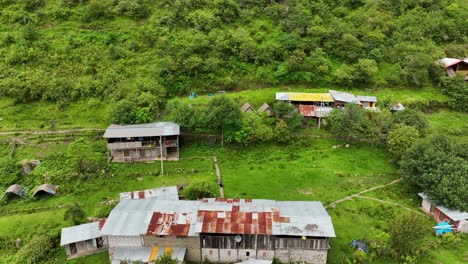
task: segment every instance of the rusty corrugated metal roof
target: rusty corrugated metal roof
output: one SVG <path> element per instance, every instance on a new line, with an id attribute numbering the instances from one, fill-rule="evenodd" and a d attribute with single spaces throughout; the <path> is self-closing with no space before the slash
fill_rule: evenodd
<path id="1" fill-rule="evenodd" d="M 150 189 L 137 191 L 120 193 L 119 195 L 121 200 L 124 199 L 146 199 L 151 198 L 165 200 L 178 200 L 178 193 L 177 186 L 170 186 L 166 187 L 156 188 Z"/>
<path id="2" fill-rule="evenodd" d="M 320 202 L 290 202 L 256 199 L 245 199 L 209 198 L 198 201 L 178 200 L 157 200 L 153 199 L 135 200 L 121 200 L 111 213 L 102 230 L 103 235 L 127 236 L 152 235 L 197 236 L 201 233 L 232 234 L 259 234 L 330 237 L 334 237 L 335 235 L 331 219 L 323 206 Z"/>
<path id="3" fill-rule="evenodd" d="M 191 222 L 193 217 L 192 212 L 182 213 L 168 213 L 154 212 L 150 221 L 147 231 L 147 235 L 159 235 L 182 236 L 188 236 Z"/>

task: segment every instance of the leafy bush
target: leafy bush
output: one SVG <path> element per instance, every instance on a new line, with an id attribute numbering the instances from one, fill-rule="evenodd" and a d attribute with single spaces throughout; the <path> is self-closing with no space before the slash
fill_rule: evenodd
<path id="1" fill-rule="evenodd" d="M 414 213 L 405 213 L 398 216 L 392 220 L 389 225 L 390 247 L 394 252 L 396 258 L 407 257 L 416 258 L 423 254 L 424 250 L 427 249 L 423 239 L 430 231 L 430 227 L 424 218 Z"/>
<path id="2" fill-rule="evenodd" d="M 201 183 L 196 183 L 192 184 L 188 187 L 186 192 L 187 198 L 191 200 L 195 200 L 205 198 L 215 197 L 216 196 L 216 192 L 214 191 L 214 187 L 210 184 L 206 182 L 199 182 Z"/>
<path id="3" fill-rule="evenodd" d="M 74 224 L 76 225 L 81 223 L 85 215 L 84 216 L 84 212 L 79 204 L 75 203 L 66 210 L 64 214 L 64 220 L 69 221 Z"/>
<path id="4" fill-rule="evenodd" d="M 444 247 L 445 248 L 449 249 L 453 249 L 459 247 L 461 244 L 462 239 L 459 233 L 443 233 L 438 239 L 438 243 Z"/>
<path id="5" fill-rule="evenodd" d="M 120 100 L 116 105 L 112 112 L 111 117 L 111 122 L 115 124 L 131 124 L 135 123 L 136 119 L 137 106 L 134 102 L 126 100 Z"/>
<path id="6" fill-rule="evenodd" d="M 0 186 L 8 186 L 14 183 L 18 180 L 20 170 L 18 165 L 14 159 L 6 158 L 0 158 Z"/>
<path id="7" fill-rule="evenodd" d="M 16 259 L 15 263 L 22 264 L 28 264 L 41 263 L 52 255 L 54 249 L 57 245 L 57 237 L 55 237 L 44 235 L 36 235 L 27 243 L 22 246 L 20 250 L 16 254 L 15 259 Z"/>
<path id="8" fill-rule="evenodd" d="M 401 158 L 401 157 L 406 151 L 408 149 L 416 142 L 419 137 L 419 132 L 414 127 L 401 124 L 397 124 L 393 129 L 389 131 L 387 138 L 387 146 L 390 153 L 394 154 L 397 160 Z"/>

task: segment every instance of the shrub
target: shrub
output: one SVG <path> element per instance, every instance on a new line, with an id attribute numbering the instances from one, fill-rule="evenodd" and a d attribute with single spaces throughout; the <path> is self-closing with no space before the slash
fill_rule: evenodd
<path id="1" fill-rule="evenodd" d="M 75 203 L 66 210 L 64 214 L 64 220 L 69 221 L 76 225 L 76 224 L 80 224 L 83 219 L 85 214 L 80 205 Z"/>
<path id="2" fill-rule="evenodd" d="M 186 193 L 188 199 L 193 200 L 205 198 L 214 197 L 216 196 L 214 189 L 212 185 L 206 182 L 199 182 L 201 183 L 196 183 L 189 186 Z"/>
<path id="3" fill-rule="evenodd" d="M 22 264 L 26 264 L 41 263 L 49 257 L 52 253 L 56 243 L 57 238 L 49 236 L 43 235 L 37 235 L 32 238 L 29 242 L 22 246 L 20 250 L 17 252 L 15 257 L 16 259 L 15 263 Z"/>
<path id="4" fill-rule="evenodd" d="M 441 235 L 442 236 L 438 239 L 438 243 L 444 247 L 445 248 L 451 249 L 459 247 L 461 244 L 461 237 L 459 233 L 445 233 Z"/>
<path id="5" fill-rule="evenodd" d="M 0 158 L 0 185 L 8 186 L 14 183 L 18 180 L 19 174 L 19 166 L 17 165 L 15 160 L 7 158 Z"/>
<path id="6" fill-rule="evenodd" d="M 113 110 L 111 116 L 111 122 L 117 124 L 131 124 L 135 123 L 136 119 L 137 105 L 133 102 L 126 100 L 122 100 L 117 103 L 117 104 Z"/>

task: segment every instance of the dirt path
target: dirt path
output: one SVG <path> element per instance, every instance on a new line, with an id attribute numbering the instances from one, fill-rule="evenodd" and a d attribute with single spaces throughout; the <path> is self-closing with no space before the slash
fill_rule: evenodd
<path id="1" fill-rule="evenodd" d="M 382 200 L 375 198 L 366 196 L 362 196 L 358 195 L 354 197 L 361 198 L 372 200 L 383 203 L 385 203 L 401 207 L 409 211 L 425 216 L 427 216 L 427 215 L 404 206 L 400 204 L 383 200 Z"/>
<path id="2" fill-rule="evenodd" d="M 81 128 L 83 129 L 78 129 L 60 130 L 40 131 L 12 131 L 0 132 L 0 135 L 6 135 L 25 134 L 41 135 L 46 134 L 61 134 L 78 132 L 87 131 L 103 131 L 106 129 L 94 128 Z"/>
<path id="3" fill-rule="evenodd" d="M 360 196 L 362 194 L 378 189 L 383 188 L 390 185 L 400 182 L 402 179 L 400 178 L 393 181 L 383 185 L 381 185 L 366 189 L 358 193 L 351 195 L 348 196 L 344 198 L 337 200 L 334 202 L 326 206 L 326 208 L 330 207 L 342 202 L 350 200 L 353 198 Z"/>

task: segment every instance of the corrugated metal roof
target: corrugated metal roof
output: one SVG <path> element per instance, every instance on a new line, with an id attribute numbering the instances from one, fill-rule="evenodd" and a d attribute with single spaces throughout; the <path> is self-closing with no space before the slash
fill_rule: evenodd
<path id="1" fill-rule="evenodd" d="M 138 137 L 163 136 L 178 135 L 180 134 L 180 126 L 173 122 L 155 122 L 153 123 L 144 124 L 128 125 L 120 125 L 112 124 L 107 128 L 103 137 L 106 138 L 115 138 Z"/>
<path id="2" fill-rule="evenodd" d="M 377 97 L 373 96 L 358 96 L 360 95 L 356 96 L 359 101 L 362 102 L 377 102 Z"/>
<path id="3" fill-rule="evenodd" d="M 24 187 L 20 185 L 16 184 L 9 186 L 9 188 L 4 192 L 7 193 L 12 193 L 16 195 L 21 196 L 24 194 Z"/>
<path id="4" fill-rule="evenodd" d="M 57 185 L 47 184 L 43 184 L 36 188 L 36 189 L 33 194 L 33 196 L 40 192 L 45 192 L 54 195 L 56 194 L 58 190 L 58 186 Z"/>
<path id="5" fill-rule="evenodd" d="M 108 217 L 107 221 L 102 230 L 102 235 L 126 235 L 130 236 L 150 234 L 157 235 L 198 236 L 199 233 L 242 234 L 259 234 L 334 237 L 335 233 L 330 217 L 320 202 L 279 202 L 271 200 L 253 199 L 239 199 L 211 198 L 198 201 L 194 201 L 180 200 L 182 201 L 149 199 L 143 200 L 121 200 Z"/>
<path id="6" fill-rule="evenodd" d="M 338 101 L 342 102 L 351 103 L 360 104 L 359 100 L 358 99 L 356 96 L 350 93 L 342 92 L 333 90 L 329 90 L 330 93 L 334 100 L 334 101 Z"/>
<path id="7" fill-rule="evenodd" d="M 61 235 L 61 239 L 60 246 L 66 245 L 72 243 L 83 241 L 96 238 L 101 237 L 100 232 L 100 221 L 95 222 L 74 226 L 70 227 L 62 228 Z"/>
<path id="8" fill-rule="evenodd" d="M 258 112 L 262 113 L 268 110 L 271 111 L 272 111 L 271 107 L 266 103 L 264 103 L 258 110 Z"/>
<path id="9" fill-rule="evenodd" d="M 113 263 L 120 263 L 120 261 L 140 261 L 144 263 L 156 260 L 156 259 L 165 254 L 165 252 L 171 252 L 171 258 L 183 263 L 185 256 L 186 248 L 178 247 L 160 246 L 160 247 L 155 246 L 153 247 L 116 247 L 113 257 Z"/>
<path id="10" fill-rule="evenodd" d="M 151 198 L 163 200 L 179 200 L 177 186 L 167 186 L 169 187 L 165 187 L 149 189 L 145 190 L 129 192 L 120 193 L 119 196 L 120 196 L 120 200 L 127 199 L 146 199 Z"/>
<path id="11" fill-rule="evenodd" d="M 461 212 L 460 210 L 450 209 L 444 206 L 436 206 L 436 208 L 442 212 L 454 221 L 458 221 L 464 219 L 468 219 L 468 212 Z M 423 193 L 418 193 L 418 195 L 424 199 L 428 199 L 431 204 L 433 203 L 429 200 L 428 196 Z"/>
<path id="12" fill-rule="evenodd" d="M 461 62 L 463 60 L 452 58 L 443 58 L 437 61 L 437 62 L 447 68 L 448 67 L 452 66 Z"/>
<path id="13" fill-rule="evenodd" d="M 277 92 L 276 95 L 276 100 L 283 101 L 288 101 L 289 99 L 289 93 L 285 92 Z"/>
<path id="14" fill-rule="evenodd" d="M 332 97 L 329 93 L 290 93 L 289 96 L 289 100 L 292 101 L 312 102 L 332 102 L 334 101 Z"/>

